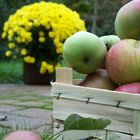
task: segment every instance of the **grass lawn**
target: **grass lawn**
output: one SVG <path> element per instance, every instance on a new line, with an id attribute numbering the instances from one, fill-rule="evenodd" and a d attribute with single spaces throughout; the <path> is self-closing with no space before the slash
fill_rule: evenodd
<path id="1" fill-rule="evenodd" d="M 23 73 L 23 68 L 22 61 L 18 60 L 18 61 L 16 60 L 14 61 L 1 61 L 0 64 L 0 83 L 21 83 L 23 80 L 23 75 L 22 77 Z"/>
<path id="2" fill-rule="evenodd" d="M 1 61 L 0 64 L 0 83 L 23 83 L 23 65 L 22 61 L 18 60 L 14 60 L 16 61 Z M 84 77 L 86 75 L 78 73 L 74 71 L 73 73 L 73 77 L 76 79 L 80 79 Z M 63 66 L 66 66 L 64 63 Z"/>

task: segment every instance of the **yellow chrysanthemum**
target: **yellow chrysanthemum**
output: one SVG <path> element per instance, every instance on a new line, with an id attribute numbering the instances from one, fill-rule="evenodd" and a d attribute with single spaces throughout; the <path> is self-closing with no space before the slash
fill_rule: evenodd
<path id="1" fill-rule="evenodd" d="M 5 52 L 5 56 L 9 57 L 10 55 L 11 57 L 12 51 L 8 50 Z"/>
<path id="2" fill-rule="evenodd" d="M 17 36 L 20 38 L 21 38 L 19 43 L 24 43 L 29 42 L 33 39 L 31 39 L 31 35 L 27 35 L 29 34 L 31 29 L 36 27 L 43 26 L 47 29 L 51 29 L 52 31 L 49 32 L 49 37 L 54 38 L 54 39 L 58 37 L 59 37 L 59 42 L 63 42 L 63 41 L 74 33 L 81 30 L 86 30 L 85 25 L 85 23 L 80 18 L 79 14 L 74 11 L 71 10 L 64 5 L 51 2 L 42 2 L 33 4 L 25 6 L 24 6 L 20 9 L 14 14 L 10 16 L 7 22 L 5 22 L 4 27 L 4 31 L 2 35 L 4 39 L 7 36 L 5 35 L 9 36 L 9 40 L 14 39 L 15 36 Z M 39 31 L 39 36 L 44 36 L 44 32 L 43 31 Z"/>
<path id="3" fill-rule="evenodd" d="M 62 54 L 62 50 L 64 49 L 61 48 L 57 48 L 56 51 L 58 54 Z"/>
<path id="4" fill-rule="evenodd" d="M 30 56 L 26 56 L 25 58 L 24 56 L 24 61 L 27 63 L 35 63 L 35 58 Z"/>
<path id="5" fill-rule="evenodd" d="M 40 71 L 41 74 L 45 74 L 46 72 L 50 73 L 53 73 L 54 71 L 54 66 L 50 64 L 46 63 L 48 62 L 43 61 L 41 64 Z"/>
<path id="6" fill-rule="evenodd" d="M 39 36 L 45 36 L 45 33 L 42 31 L 40 31 L 39 34 Z"/>
<path id="7" fill-rule="evenodd" d="M 43 61 L 41 64 L 40 71 L 41 74 L 45 74 L 47 70 L 47 62 Z"/>
<path id="8" fill-rule="evenodd" d="M 54 68 L 53 65 L 48 64 L 47 67 L 47 69 L 49 73 L 53 73 L 54 72 Z"/>
<path id="9" fill-rule="evenodd" d="M 53 62 L 53 64 L 59 63 L 58 62 L 61 58 L 62 60 L 62 50 L 63 44 L 65 40 L 76 32 L 80 31 L 84 31 L 86 30 L 84 21 L 80 19 L 80 17 L 78 13 L 70 9 L 63 4 L 61 4 L 50 2 L 46 2 L 42 1 L 37 3 L 26 5 L 19 9 L 13 14 L 12 14 L 4 24 L 2 36 L 3 39 L 7 39 L 9 43 L 9 48 L 17 54 L 20 53 L 23 55 L 24 59 L 25 62 L 30 63 L 40 62 L 41 63 L 40 71 L 40 73 L 44 73 L 47 72 L 51 73 L 54 72 L 56 66 L 55 65 L 51 65 L 49 62 Z M 49 61 L 47 62 L 42 63 L 41 64 L 42 59 L 47 60 Z M 14 44 L 10 44 L 10 43 L 14 43 L 19 46 L 15 46 Z M 17 48 L 22 51 L 16 51 Z M 11 56 L 9 52 L 7 56 Z M 28 51 L 28 56 L 24 57 L 26 56 Z M 53 51 L 51 52 L 46 52 L 48 51 Z M 30 57 L 33 56 L 35 57 Z"/>
<path id="10" fill-rule="evenodd" d="M 21 49 L 21 55 L 23 55 L 23 56 L 27 54 L 27 50 L 28 49 L 25 48 Z"/>
<path id="11" fill-rule="evenodd" d="M 2 39 L 6 38 L 6 34 L 7 33 L 3 32 L 1 38 L 2 36 Z"/>
<path id="12" fill-rule="evenodd" d="M 49 36 L 50 38 L 54 38 L 55 36 L 55 32 L 51 32 L 53 31 L 49 32 Z"/>
<path id="13" fill-rule="evenodd" d="M 15 43 L 11 43 L 13 42 L 9 43 L 8 47 L 11 49 L 15 48 L 16 44 L 15 46 Z"/>
<path id="14" fill-rule="evenodd" d="M 44 38 L 46 37 L 39 37 L 39 41 L 40 43 L 44 43 L 46 39 Z"/>

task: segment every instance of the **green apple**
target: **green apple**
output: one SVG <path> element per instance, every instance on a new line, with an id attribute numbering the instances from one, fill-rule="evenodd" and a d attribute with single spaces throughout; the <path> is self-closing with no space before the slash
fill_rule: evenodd
<path id="1" fill-rule="evenodd" d="M 100 37 L 101 40 L 103 40 L 107 48 L 108 51 L 112 46 L 113 45 L 121 40 L 120 39 L 118 36 L 114 35 L 107 35 L 105 36 Z"/>
<path id="2" fill-rule="evenodd" d="M 93 72 L 97 70 L 95 69 L 101 68 L 104 64 L 105 58 L 107 51 L 106 47 L 104 43 L 99 37 L 94 34 L 84 31 L 80 31 L 76 33 L 68 38 L 64 43 L 63 49 L 63 53 L 64 61 L 71 67 L 76 71 L 80 73 L 88 74 Z"/>

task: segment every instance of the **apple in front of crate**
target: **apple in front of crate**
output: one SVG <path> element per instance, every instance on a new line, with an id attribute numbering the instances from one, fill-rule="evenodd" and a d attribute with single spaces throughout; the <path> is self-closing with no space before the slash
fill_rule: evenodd
<path id="1" fill-rule="evenodd" d="M 133 82 L 135 83 L 131 83 L 124 85 L 120 86 L 114 90 L 118 91 L 130 93 L 134 93 L 135 95 L 135 93 L 140 94 L 140 82 Z"/>
<path id="2" fill-rule="evenodd" d="M 80 73 L 88 74 L 93 72 L 97 70 L 96 69 L 103 67 L 105 60 L 105 58 L 107 51 L 106 47 L 103 41 L 97 36 L 95 34 L 84 31 L 80 31 L 76 33 L 68 38 L 64 43 L 63 49 L 63 53 L 64 61 L 71 67 L 76 71 Z"/>
<path id="3" fill-rule="evenodd" d="M 35 133 L 31 131 L 23 130 L 17 130 L 19 131 L 15 131 L 8 134 L 4 139 L 5 140 L 41 140 L 41 138 L 39 137 L 40 136 Z"/>
<path id="4" fill-rule="evenodd" d="M 133 0 L 131 1 L 123 6 L 124 7 L 121 7 L 117 14 L 115 21 L 115 29 L 118 36 L 122 39 L 130 39 L 128 38 L 133 39 L 140 39 L 140 0 Z"/>
<path id="5" fill-rule="evenodd" d="M 113 81 L 118 84 L 126 84 L 128 83 L 140 81 L 140 41 L 139 41 L 132 39 L 124 39 L 126 40 L 121 40 L 121 41 L 113 45 L 108 52 L 106 56 L 106 59 L 105 66 L 107 70 L 109 75 L 112 80 Z"/>
<path id="6" fill-rule="evenodd" d="M 104 36 L 101 36 L 100 39 L 103 40 L 104 44 L 105 43 L 107 50 L 108 50 L 116 43 L 120 41 L 120 38 L 116 35 L 108 35 Z"/>

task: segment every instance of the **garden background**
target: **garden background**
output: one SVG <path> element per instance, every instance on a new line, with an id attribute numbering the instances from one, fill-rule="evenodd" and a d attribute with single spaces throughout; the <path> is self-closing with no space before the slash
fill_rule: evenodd
<path id="1" fill-rule="evenodd" d="M 114 27 L 114 22 L 117 12 L 121 6 L 131 0 L 119 0 L 121 1 L 115 0 L 66 0 L 48 0 L 46 1 L 50 1 L 64 4 L 73 10 L 75 10 L 80 14 L 82 19 L 85 21 L 86 25 L 87 31 L 92 32 L 99 36 L 107 35 L 111 34 L 115 34 Z M 0 62 L 1 60 L 0 67 L 0 83 L 19 83 L 23 81 L 23 75 L 22 77 L 23 72 L 22 59 L 21 61 L 18 57 L 16 60 L 11 60 L 5 57 L 5 47 L 7 43 L 1 39 L 1 35 L 3 26 L 5 21 L 7 20 L 9 16 L 15 12 L 16 10 L 24 5 L 30 4 L 36 2 L 43 1 L 41 0 L 0 0 Z"/>

